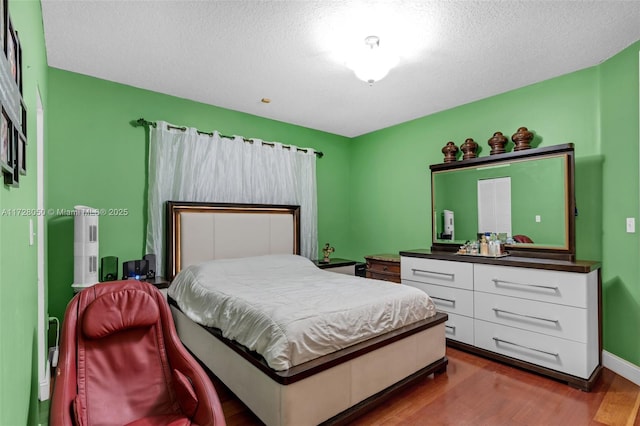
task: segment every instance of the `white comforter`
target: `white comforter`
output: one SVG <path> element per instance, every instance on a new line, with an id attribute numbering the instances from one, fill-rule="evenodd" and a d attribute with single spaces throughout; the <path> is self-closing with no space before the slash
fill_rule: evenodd
<path id="1" fill-rule="evenodd" d="M 223 335 L 262 355 L 270 367 L 276 370 L 283 370 L 365 340 L 374 336 L 434 315 L 436 306 L 425 293 L 412 287 L 325 271 L 318 268 L 306 258 L 293 255 L 271 255 L 248 258 L 217 260 L 190 266 L 177 275 L 169 288 L 168 293 L 188 317 L 199 324 L 219 328 Z"/>

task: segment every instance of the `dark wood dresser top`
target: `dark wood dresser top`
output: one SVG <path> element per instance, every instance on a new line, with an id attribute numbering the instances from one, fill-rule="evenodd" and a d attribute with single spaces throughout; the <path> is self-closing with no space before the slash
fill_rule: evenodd
<path id="1" fill-rule="evenodd" d="M 530 268 L 582 273 L 587 273 L 601 268 L 601 263 L 594 261 L 582 261 L 580 260 L 572 261 L 516 256 L 509 256 L 496 258 L 490 257 L 466 255 L 462 255 L 451 252 L 438 252 L 427 249 L 414 249 L 414 250 L 399 251 L 400 256 L 435 259 L 440 260 L 464 262 L 473 263 Z"/>

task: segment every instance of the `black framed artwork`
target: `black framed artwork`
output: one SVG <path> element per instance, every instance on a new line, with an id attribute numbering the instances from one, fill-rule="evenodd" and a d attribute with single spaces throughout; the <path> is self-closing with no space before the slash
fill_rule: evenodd
<path id="1" fill-rule="evenodd" d="M 3 51 L 6 55 L 6 35 L 7 31 L 6 27 L 7 19 L 7 12 L 8 0 L 0 0 L 0 41 Z"/>
<path id="2" fill-rule="evenodd" d="M 21 113 L 21 126 L 22 136 L 23 134 L 26 140 L 27 134 L 27 112 L 26 107 L 23 100 L 21 99 L 20 103 Z"/>
<path id="3" fill-rule="evenodd" d="M 1 109 L 0 120 L 0 169 L 5 186 L 19 187 L 20 176 L 26 175 L 27 171 L 27 111 L 23 97 L 22 48 L 17 31 L 11 19 L 8 0 L 0 0 L 0 41 L 6 60 L 0 60 L 0 105 Z"/>
<path id="4" fill-rule="evenodd" d="M 26 138 L 21 134 L 16 131 L 17 135 L 16 139 L 17 141 L 18 147 L 17 168 L 21 176 L 22 175 L 26 175 L 27 169 L 26 142 Z"/>
<path id="5" fill-rule="evenodd" d="M 9 132 L 11 141 L 10 142 L 12 146 L 12 157 L 11 159 L 13 167 L 13 173 L 5 176 L 5 183 L 7 183 L 14 187 L 18 187 L 20 178 L 19 161 L 19 145 L 18 130 L 14 126 L 10 125 Z M 9 177 L 11 179 L 6 179 Z"/>
<path id="6" fill-rule="evenodd" d="M 7 59 L 9 63 L 10 72 L 12 76 L 14 81 L 18 82 L 17 70 L 18 66 L 17 47 L 17 41 L 12 22 L 9 16 L 7 20 L 6 45 L 6 51 Z"/>
<path id="7" fill-rule="evenodd" d="M 9 170 L 4 173 L 4 184 L 10 186 L 17 187 L 19 183 L 19 170 L 17 170 L 17 163 L 18 147 L 16 143 L 16 134 L 15 129 L 9 120 L 7 130 L 7 137 L 3 141 L 3 146 L 6 139 L 8 146 L 8 161 L 10 166 Z"/>
<path id="8" fill-rule="evenodd" d="M 13 171 L 11 160 L 11 156 L 12 146 L 11 146 L 9 133 L 10 127 L 10 121 L 4 109 L 2 109 L 2 113 L 0 117 L 0 167 L 3 171 L 12 173 Z"/>
<path id="9" fill-rule="evenodd" d="M 19 37 L 17 31 L 14 31 L 14 41 L 16 52 L 16 68 L 15 75 L 16 83 L 18 84 L 18 88 L 21 96 L 23 95 L 22 74 L 22 50 Z"/>

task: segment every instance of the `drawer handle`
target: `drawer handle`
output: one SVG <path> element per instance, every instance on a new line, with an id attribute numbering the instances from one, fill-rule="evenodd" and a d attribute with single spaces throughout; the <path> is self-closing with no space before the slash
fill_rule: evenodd
<path id="1" fill-rule="evenodd" d="M 433 271 L 424 270 L 413 268 L 411 269 L 414 274 L 418 273 L 422 273 L 434 275 L 439 275 L 449 277 L 450 280 L 453 281 L 455 277 L 455 274 L 449 273 L 445 273 Z"/>
<path id="2" fill-rule="evenodd" d="M 521 283 L 503 280 L 501 280 L 494 278 L 492 280 L 497 287 L 500 283 L 506 284 L 524 286 L 529 287 L 540 288 L 550 290 L 554 290 L 552 291 L 556 292 L 560 289 L 556 286 L 550 286 L 538 285 Z"/>
<path id="3" fill-rule="evenodd" d="M 455 300 L 451 299 L 441 298 L 433 296 L 429 296 L 433 299 L 440 301 L 451 303 L 453 305 L 455 305 Z"/>
<path id="4" fill-rule="evenodd" d="M 445 328 L 451 330 L 451 334 L 455 334 L 456 327 L 451 325 L 446 325 L 445 323 Z"/>
<path id="5" fill-rule="evenodd" d="M 549 319 L 541 317 L 533 316 L 514 312 L 500 309 L 496 308 L 492 308 L 493 310 L 496 314 L 503 313 L 516 316 L 532 319 L 549 322 L 557 324 L 560 320 Z"/>
<path id="6" fill-rule="evenodd" d="M 375 270 L 371 270 L 366 272 L 370 274 L 373 276 L 375 275 L 388 276 L 394 277 L 394 276 L 398 277 L 400 276 L 396 273 L 394 272 Z"/>
<path id="7" fill-rule="evenodd" d="M 538 349 L 526 346 L 512 342 L 501 339 L 494 337 L 493 336 L 493 340 L 497 343 L 504 343 L 508 344 L 522 348 L 533 351 L 541 353 L 555 357 L 559 357 L 559 353 L 554 353 Z"/>

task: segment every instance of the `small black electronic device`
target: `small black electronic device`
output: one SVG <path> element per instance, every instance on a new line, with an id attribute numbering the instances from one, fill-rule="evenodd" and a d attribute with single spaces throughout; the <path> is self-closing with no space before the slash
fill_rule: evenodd
<path id="1" fill-rule="evenodd" d="M 100 282 L 113 281 L 117 280 L 118 268 L 118 257 L 112 256 L 107 256 L 102 258 L 101 257 Z"/>
<path id="2" fill-rule="evenodd" d="M 154 254 L 146 254 L 142 259 L 147 261 L 147 271 L 146 275 L 147 279 L 151 279 L 155 278 L 156 274 L 156 255 Z"/>
<path id="3" fill-rule="evenodd" d="M 134 279 L 141 280 L 147 279 L 148 265 L 147 260 L 133 260 L 131 261 L 123 262 L 123 279 Z"/>

